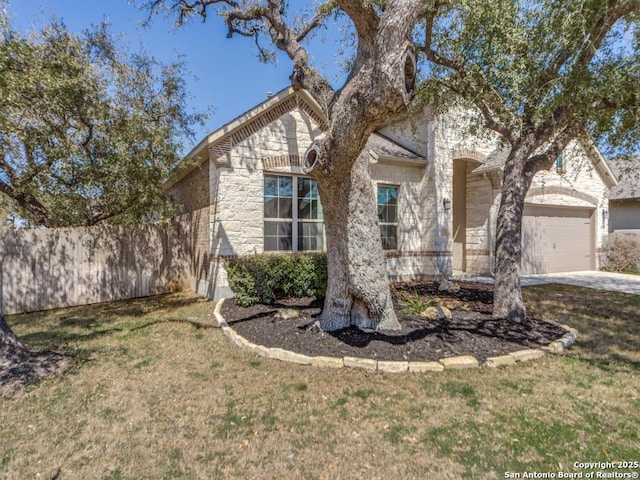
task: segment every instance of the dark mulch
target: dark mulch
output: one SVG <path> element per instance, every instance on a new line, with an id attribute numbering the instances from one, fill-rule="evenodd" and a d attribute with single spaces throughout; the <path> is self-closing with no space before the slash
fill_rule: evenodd
<path id="1" fill-rule="evenodd" d="M 373 358 L 383 360 L 433 361 L 442 358 L 461 355 L 472 355 L 480 361 L 526 348 L 536 348 L 546 345 L 562 336 L 566 331 L 558 325 L 531 318 L 527 324 L 516 324 L 493 318 L 491 312 L 493 296 L 491 286 L 478 283 L 459 282 L 460 289 L 456 292 L 439 292 L 435 282 L 411 282 L 392 285 L 396 310 L 402 329 L 396 332 L 367 332 L 354 327 L 334 332 L 322 332 L 315 328 L 308 328 L 320 312 L 322 304 L 313 298 L 295 299 L 281 299 L 274 305 L 257 304 L 247 308 L 238 307 L 233 300 L 225 300 L 221 312 L 231 327 L 251 342 L 269 347 L 276 347 L 312 356 L 320 355 L 338 357 L 348 356 Z M 401 298 L 404 292 L 416 293 L 436 301 L 438 305 L 445 306 L 452 311 L 452 320 L 429 320 L 419 315 L 411 315 L 402 312 Z M 300 311 L 300 317 L 286 320 L 275 317 L 279 308 L 292 308 Z"/>

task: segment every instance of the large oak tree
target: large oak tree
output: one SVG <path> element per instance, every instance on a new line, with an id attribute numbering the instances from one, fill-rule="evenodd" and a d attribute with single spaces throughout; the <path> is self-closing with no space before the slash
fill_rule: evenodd
<path id="1" fill-rule="evenodd" d="M 239 35 L 254 38 L 258 43 L 262 58 L 272 58 L 267 47 L 272 46 L 287 54 L 292 64 L 291 84 L 296 89 L 307 89 L 323 110 L 330 125 L 323 138 L 312 145 L 305 157 L 304 171 L 317 181 L 323 207 L 327 241 L 328 269 L 329 278 L 325 306 L 318 321 L 323 330 L 335 330 L 353 325 L 365 328 L 398 329 L 399 325 L 393 307 L 380 240 L 375 198 L 368 165 L 368 155 L 362 152 L 370 135 L 379 127 L 406 110 L 412 99 L 416 74 L 416 62 L 412 34 L 424 6 L 425 0 L 390 0 L 386 1 L 334 0 L 318 3 L 311 15 L 295 17 L 290 10 L 291 3 L 280 0 L 255 1 L 211 0 L 155 0 L 144 3 L 152 15 L 166 13 L 175 15 L 179 25 L 192 17 L 206 19 L 213 12 L 222 17 L 226 23 L 229 37 Z M 305 40 L 333 15 L 346 15 L 355 29 L 355 53 L 346 81 L 339 89 L 332 88 L 327 80 L 311 65 Z"/>
<path id="2" fill-rule="evenodd" d="M 41 31 L 25 35 L 11 29 L 4 12 L 0 11 L 0 97 L 0 193 L 11 199 L 18 215 L 32 225 L 49 227 L 91 225 L 104 221 L 117 222 L 136 221 L 150 212 L 161 212 L 166 208 L 161 189 L 162 182 L 179 161 L 183 140 L 192 137 L 191 126 L 203 118 L 184 110 L 186 93 L 181 64 L 163 65 L 143 54 L 130 54 L 117 46 L 121 40 L 112 37 L 105 24 L 77 35 L 70 32 L 56 19 Z"/>
<path id="3" fill-rule="evenodd" d="M 541 170 L 550 169 L 558 156 L 572 139 L 581 139 L 583 145 L 592 145 L 591 138 L 606 140 L 616 153 L 637 151 L 640 143 L 640 2 L 636 0 L 465 0 L 431 0 L 425 12 L 424 42 L 420 47 L 430 62 L 424 92 L 427 103 L 444 108 L 440 99 L 460 98 L 467 105 L 476 108 L 485 127 L 496 132 L 510 151 L 503 170 L 501 201 L 498 214 L 495 263 L 494 315 L 522 322 L 527 317 L 520 286 L 521 230 L 525 197 L 535 174 Z M 592 158 L 598 158 L 597 152 L 591 151 Z"/>
<path id="4" fill-rule="evenodd" d="M 183 72 L 180 65 L 161 65 L 145 55 L 130 55 L 116 47 L 117 42 L 103 26 L 79 35 L 71 34 L 57 19 L 40 32 L 25 36 L 11 28 L 4 9 L 0 8 L 0 212 L 13 218 L 16 214 L 29 224 L 49 227 L 75 225 L 90 225 L 107 220 L 120 222 L 137 219 L 148 213 L 162 210 L 164 203 L 161 185 L 170 171 L 179 162 L 182 137 L 190 134 L 190 126 L 201 117 L 185 112 Z M 1 302 L 2 285 L 0 281 L 0 386 L 15 378 L 32 379 L 48 374 L 65 358 L 56 352 L 29 352 L 4 321 Z M 0 254 L 0 269 L 4 268 L 4 257 Z M 12 235 L 4 235 L 5 241 L 11 241 Z"/>

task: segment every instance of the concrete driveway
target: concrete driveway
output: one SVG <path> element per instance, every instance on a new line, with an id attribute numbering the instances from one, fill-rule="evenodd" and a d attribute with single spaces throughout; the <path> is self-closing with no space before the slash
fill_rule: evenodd
<path id="1" fill-rule="evenodd" d="M 640 275 L 635 275 L 596 271 L 581 271 L 579 272 L 573 272 L 527 275 L 523 275 L 521 281 L 522 286 L 530 286 L 557 283 L 622 292 L 640 295 Z M 455 278 L 486 283 L 493 283 L 493 278 L 489 277 L 461 275 L 453 277 Z"/>

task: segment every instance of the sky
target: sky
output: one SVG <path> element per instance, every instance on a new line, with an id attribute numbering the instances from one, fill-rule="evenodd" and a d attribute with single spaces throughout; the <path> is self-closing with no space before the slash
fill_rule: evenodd
<path id="1" fill-rule="evenodd" d="M 30 30 L 41 29 L 54 16 L 60 17 L 71 32 L 78 32 L 107 20 L 113 34 L 125 36 L 131 51 L 143 50 L 166 64 L 179 59 L 185 62 L 188 75 L 185 80 L 190 98 L 188 108 L 192 111 L 204 111 L 211 107 L 212 111 L 209 119 L 203 127 L 195 127 L 196 137 L 192 144 L 184 145 L 183 154 L 187 153 L 208 134 L 266 99 L 268 91 L 275 93 L 290 85 L 291 63 L 286 55 L 280 55 L 276 65 L 260 63 L 257 57 L 257 49 L 252 40 L 242 37 L 227 39 L 224 21 L 212 14 L 205 23 L 195 19 L 180 28 L 174 28 L 172 19 L 156 17 L 148 27 L 141 27 L 148 15 L 126 0 L 9 0 L 9 13 L 13 27 L 24 33 Z M 340 48 L 337 38 L 318 38 L 309 52 L 316 67 L 337 82 L 340 74 L 337 65 L 336 54 Z"/>

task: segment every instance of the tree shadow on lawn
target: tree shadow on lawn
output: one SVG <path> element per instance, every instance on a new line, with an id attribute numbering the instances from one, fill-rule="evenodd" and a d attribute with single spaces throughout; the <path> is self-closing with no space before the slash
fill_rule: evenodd
<path id="1" fill-rule="evenodd" d="M 86 333 L 71 332 L 63 330 L 57 330 L 45 329 L 25 334 L 20 337 L 23 342 L 31 346 L 43 346 L 54 345 L 60 348 L 70 345 L 75 345 L 73 351 L 79 351 L 77 345 L 115 334 L 127 332 L 133 333 L 159 324 L 168 323 L 182 323 L 191 325 L 196 329 L 209 328 L 213 328 L 213 325 L 200 322 L 193 320 L 181 318 L 157 318 L 147 321 L 134 324 L 123 325 L 111 324 L 111 321 L 101 323 L 105 328 L 98 327 L 96 324 L 86 326 Z M 98 331 L 92 328 L 100 328 Z"/>
<path id="2" fill-rule="evenodd" d="M 10 364 L 0 366 L 0 394 L 11 394 L 23 386 L 62 371 L 72 359 L 74 363 L 91 361 L 96 355 L 101 353 L 100 349 L 90 344 L 94 340 L 119 334 L 134 333 L 164 323 L 186 323 L 197 329 L 212 328 L 212 323 L 196 316 L 189 316 L 187 310 L 184 315 L 175 316 L 175 310 L 192 305 L 198 302 L 210 302 L 206 299 L 178 294 L 170 294 L 157 296 L 60 309 L 9 316 L 7 320 L 18 334 L 20 339 L 30 350 L 25 358 L 18 359 Z"/>
<path id="3" fill-rule="evenodd" d="M 565 354 L 574 359 L 585 362 L 609 372 L 632 369 L 636 371 L 640 370 L 640 296 L 630 294 L 556 284 L 524 288 L 526 302 L 530 311 L 537 316 L 568 324 L 578 330 L 578 338 L 574 346 Z"/>
<path id="4" fill-rule="evenodd" d="M 48 322 L 57 320 L 58 326 L 92 328 L 101 323 L 108 323 L 113 321 L 113 317 L 141 317 L 155 312 L 175 309 L 191 305 L 196 301 L 209 301 L 202 298 L 198 298 L 177 294 L 163 294 L 152 296 L 121 300 L 81 306 L 76 306 L 14 315 L 6 317 L 11 319 L 11 324 L 15 327 L 27 326 L 35 322 Z"/>
<path id="5" fill-rule="evenodd" d="M 14 330 L 23 331 L 20 337 L 24 342 L 40 348 L 52 348 L 52 345 L 59 345 L 66 340 L 88 340 L 134 327 L 143 328 L 148 325 L 172 318 L 170 312 L 202 302 L 209 303 L 209 299 L 181 294 L 166 294 L 161 295 L 80 306 L 14 315 L 6 317 Z M 149 317 L 147 322 L 143 321 L 143 317 Z M 34 327 L 42 328 L 34 331 Z"/>

